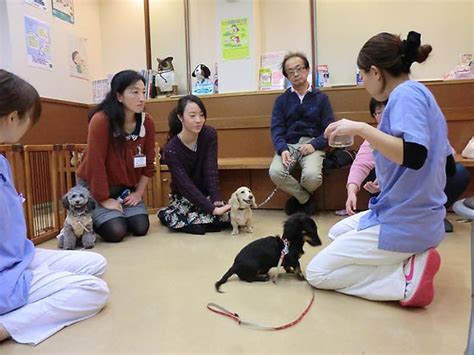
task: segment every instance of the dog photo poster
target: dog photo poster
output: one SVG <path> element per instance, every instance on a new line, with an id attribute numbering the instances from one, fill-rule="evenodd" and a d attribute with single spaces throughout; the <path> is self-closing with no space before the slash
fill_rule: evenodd
<path id="1" fill-rule="evenodd" d="M 66 22 L 69 22 L 70 24 L 74 24 L 74 7 L 73 0 L 52 0 L 52 10 L 53 16 L 54 16 Z"/>
<path id="2" fill-rule="evenodd" d="M 74 35 L 69 35 L 69 44 L 68 59 L 70 76 L 74 77 L 88 80 L 88 72 L 86 50 L 87 43 L 87 39 L 85 38 L 78 37 Z"/>
<path id="3" fill-rule="evenodd" d="M 248 18 L 241 18 L 239 19 L 229 19 L 221 21 L 221 38 L 222 56 L 223 60 L 236 60 L 250 58 L 249 41 L 249 23 Z"/>
<path id="4" fill-rule="evenodd" d="M 51 32 L 49 24 L 38 20 L 32 17 L 25 16 L 24 21 L 26 41 L 26 53 L 28 65 L 45 69 L 52 70 L 53 66 L 51 51 Z"/>

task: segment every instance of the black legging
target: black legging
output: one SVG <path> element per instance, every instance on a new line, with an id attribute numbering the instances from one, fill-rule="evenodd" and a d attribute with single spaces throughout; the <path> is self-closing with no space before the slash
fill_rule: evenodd
<path id="1" fill-rule="evenodd" d="M 128 218 L 118 217 L 105 222 L 96 229 L 96 231 L 101 237 L 104 241 L 109 242 L 121 242 L 125 237 L 129 233 L 130 233 L 136 236 L 142 236 L 146 235 L 149 229 L 149 220 L 148 215 L 140 214 Z"/>

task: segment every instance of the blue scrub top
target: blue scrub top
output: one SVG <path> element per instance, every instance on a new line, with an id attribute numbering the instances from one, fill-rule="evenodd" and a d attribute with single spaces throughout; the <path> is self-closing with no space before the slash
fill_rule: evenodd
<path id="1" fill-rule="evenodd" d="M 427 149 L 427 158 L 423 166 L 418 170 L 406 168 L 391 161 L 374 149 L 374 156 L 376 167 L 376 174 L 381 190 L 378 196 L 370 200 L 368 213 L 361 218 L 358 229 L 361 230 L 380 223 L 379 249 L 411 253 L 420 253 L 431 247 L 436 247 L 445 236 L 444 223 L 446 197 L 444 191 L 446 180 L 446 158 L 452 153 L 447 136 L 447 126 L 445 118 L 431 92 L 422 84 L 409 80 L 396 87 L 391 93 L 379 125 L 380 130 L 390 135 L 402 138 L 407 142 L 420 144 Z"/>
<path id="2" fill-rule="evenodd" d="M 8 161 L 4 156 L 0 154 L 0 314 L 4 314 L 9 312 L 26 304 L 28 299 L 29 289 L 31 284 L 32 272 L 27 269 L 33 259 L 35 251 L 33 243 L 27 239 L 26 225 L 22 207 L 23 197 L 19 196 L 12 183 L 12 177 Z"/>

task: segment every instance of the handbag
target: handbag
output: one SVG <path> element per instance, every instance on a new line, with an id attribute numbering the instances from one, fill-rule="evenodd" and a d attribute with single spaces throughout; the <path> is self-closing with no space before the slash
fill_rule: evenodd
<path id="1" fill-rule="evenodd" d="M 469 141 L 466 146 L 461 153 L 462 157 L 469 159 L 474 159 L 474 137 L 472 137 Z"/>
<path id="2" fill-rule="evenodd" d="M 327 170 L 339 168 L 352 164 L 356 156 L 356 152 L 352 150 L 347 150 L 343 148 L 336 148 L 327 154 L 323 162 L 323 171 L 327 173 Z"/>

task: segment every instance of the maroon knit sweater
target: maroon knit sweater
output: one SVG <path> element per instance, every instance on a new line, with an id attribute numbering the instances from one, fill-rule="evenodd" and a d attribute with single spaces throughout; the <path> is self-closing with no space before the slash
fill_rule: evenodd
<path id="1" fill-rule="evenodd" d="M 197 142 L 197 152 L 191 150 L 182 143 L 178 136 L 174 136 L 166 145 L 163 152 L 165 161 L 169 168 L 172 176 L 171 188 L 171 192 L 178 194 L 186 198 L 195 206 L 208 213 L 212 213 L 215 207 L 212 202 L 221 201 L 219 189 L 219 181 L 217 161 L 217 135 L 216 131 L 213 127 L 205 125 L 199 134 Z M 210 196 L 210 200 L 205 197 Z"/>
<path id="2" fill-rule="evenodd" d="M 155 172 L 154 159 L 155 161 L 155 133 L 154 124 L 150 116 L 146 113 L 144 122 L 145 130 L 145 136 L 134 140 L 127 140 L 122 137 L 116 138 L 111 135 L 109 127 L 109 120 L 103 111 L 95 113 L 89 124 L 87 144 L 88 144 L 82 163 L 78 166 L 77 175 L 88 183 L 90 189 L 93 197 L 100 202 L 109 198 L 109 186 L 118 186 L 135 187 L 139 181 L 142 175 L 149 177 L 153 176 Z M 138 151 L 138 146 L 140 146 L 142 154 L 146 155 L 146 167 L 140 168 L 134 168 L 134 157 Z"/>

